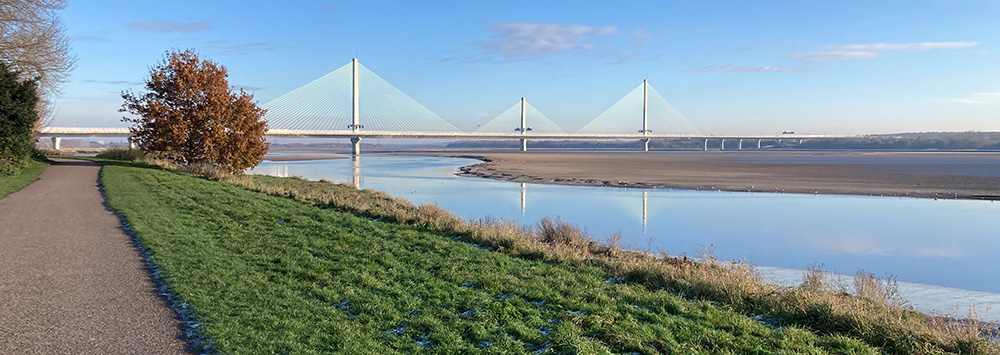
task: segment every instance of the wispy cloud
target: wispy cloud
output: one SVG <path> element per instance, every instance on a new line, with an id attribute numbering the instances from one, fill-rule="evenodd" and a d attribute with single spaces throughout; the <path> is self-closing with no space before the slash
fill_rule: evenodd
<path id="1" fill-rule="evenodd" d="M 153 19 L 140 22 L 127 23 L 127 27 L 134 30 L 156 32 L 182 32 L 186 33 L 206 31 L 212 29 L 212 27 L 209 21 L 200 21 L 183 23 L 179 22 L 161 21 Z"/>
<path id="2" fill-rule="evenodd" d="M 335 7 L 329 6 L 322 6 L 321 11 L 323 13 L 335 13 L 339 11 L 339 9 Z"/>
<path id="3" fill-rule="evenodd" d="M 531 23 L 506 23 L 489 26 L 489 31 L 493 32 L 494 39 L 474 42 L 486 55 L 499 56 L 507 60 L 515 60 L 542 57 L 555 54 L 567 53 L 579 50 L 592 50 L 596 45 L 593 41 L 599 37 L 613 35 L 618 33 L 617 27 L 613 26 L 594 27 L 582 25 L 541 24 Z"/>
<path id="4" fill-rule="evenodd" d="M 866 59 L 878 57 L 879 53 L 871 51 L 829 51 L 825 52 L 805 53 L 796 53 L 789 56 L 791 58 L 811 62 L 844 60 L 857 59 Z"/>
<path id="5" fill-rule="evenodd" d="M 807 72 L 813 70 L 806 68 L 787 67 L 773 66 L 714 66 L 708 66 L 691 69 L 688 71 L 693 72 Z"/>
<path id="6" fill-rule="evenodd" d="M 828 51 L 796 53 L 789 55 L 790 58 L 811 62 L 877 58 L 883 51 L 902 51 L 919 52 L 940 49 L 958 49 L 972 47 L 978 45 L 978 42 L 974 42 L 955 41 L 953 42 L 931 42 L 909 43 L 886 43 L 864 44 L 832 45 L 823 46 Z"/>
<path id="7" fill-rule="evenodd" d="M 144 83 L 135 81 L 115 80 L 83 80 L 84 83 L 94 83 L 98 84 L 117 85 L 144 85 Z"/>
<path id="8" fill-rule="evenodd" d="M 232 55 L 246 54 L 253 52 L 278 50 L 279 49 L 286 49 L 290 47 L 277 46 L 269 42 L 258 42 L 236 43 L 226 40 L 214 40 L 204 42 L 205 46 L 217 49 L 223 54 Z"/>
<path id="9" fill-rule="evenodd" d="M 960 98 L 949 100 L 956 103 L 969 104 L 987 104 L 1000 103 L 1000 92 L 981 92 L 977 93 L 973 93 L 971 97 L 965 98 Z"/>
<path id="10" fill-rule="evenodd" d="M 832 50 L 843 51 L 925 51 L 937 49 L 955 49 L 966 48 L 978 45 L 978 42 L 969 42 L 957 41 L 955 42 L 927 42 L 915 43 L 893 44 L 888 43 L 866 44 L 832 45 L 826 47 Z"/>

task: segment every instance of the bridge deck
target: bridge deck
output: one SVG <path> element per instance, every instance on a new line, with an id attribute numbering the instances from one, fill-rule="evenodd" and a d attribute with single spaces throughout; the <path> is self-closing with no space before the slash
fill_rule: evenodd
<path id="1" fill-rule="evenodd" d="M 790 134 L 768 135 L 696 135 L 674 134 L 592 134 L 560 133 L 556 134 L 546 133 L 482 133 L 460 132 L 403 132 L 381 131 L 319 130 L 295 130 L 273 129 L 267 133 L 267 137 L 280 138 L 396 138 L 419 139 L 595 139 L 684 139 L 803 139 L 832 139 L 857 137 L 842 135 L 810 135 Z M 128 137 L 132 135 L 128 128 L 87 128 L 65 127 L 45 127 L 38 132 L 41 137 Z"/>

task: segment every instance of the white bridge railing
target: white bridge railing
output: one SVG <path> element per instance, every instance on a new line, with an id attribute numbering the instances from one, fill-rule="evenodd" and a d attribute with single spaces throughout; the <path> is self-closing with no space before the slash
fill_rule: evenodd
<path id="1" fill-rule="evenodd" d="M 704 139 L 704 150 L 708 150 L 708 140 L 721 140 L 720 150 L 725 150 L 726 140 L 738 140 L 738 149 L 742 151 L 744 140 L 756 141 L 757 149 L 761 149 L 761 140 L 785 140 L 822 139 L 852 138 L 858 136 L 830 135 L 807 135 L 791 134 L 769 135 L 706 135 L 670 134 L 664 135 L 648 134 L 616 134 L 562 133 L 526 133 L 522 132 L 500 133 L 446 132 L 416 132 L 329 130 L 301 130 L 273 129 L 268 131 L 267 136 L 274 138 L 350 138 L 354 146 L 353 154 L 360 155 L 360 139 L 365 138 L 445 139 L 513 139 L 522 140 L 522 152 L 527 148 L 525 141 L 529 139 L 537 140 L 578 139 L 604 140 L 613 139 L 639 139 L 648 143 L 649 139 Z M 44 127 L 39 132 L 39 137 L 51 137 L 55 149 L 60 149 L 61 137 L 132 137 L 129 128 L 122 127 L 106 128 L 57 127 Z"/>

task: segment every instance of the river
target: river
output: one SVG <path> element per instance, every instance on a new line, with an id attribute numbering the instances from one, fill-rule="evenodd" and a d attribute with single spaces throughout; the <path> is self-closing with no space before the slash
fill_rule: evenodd
<path id="1" fill-rule="evenodd" d="M 767 279 L 787 285 L 801 283 L 801 270 L 818 263 L 832 273 L 852 275 L 861 268 L 878 276 L 896 275 L 902 295 L 923 312 L 951 314 L 957 307 L 962 316 L 971 303 L 981 311 L 980 319 L 992 319 L 1000 315 L 1000 279 L 997 265 L 1000 242 L 1000 202 L 831 195 L 815 195 L 622 188 L 526 184 L 456 176 L 459 167 L 479 162 L 471 159 L 411 156 L 369 155 L 356 160 L 340 159 L 285 162 L 265 161 L 250 173 L 280 176 L 299 176 L 313 180 L 323 179 L 352 184 L 360 188 L 384 191 L 417 204 L 434 203 L 466 219 L 493 217 L 516 220 L 529 226 L 545 216 L 556 216 L 583 227 L 600 238 L 620 231 L 623 247 L 695 256 L 703 249 L 713 249 L 719 260 L 743 260 L 756 264 Z"/>

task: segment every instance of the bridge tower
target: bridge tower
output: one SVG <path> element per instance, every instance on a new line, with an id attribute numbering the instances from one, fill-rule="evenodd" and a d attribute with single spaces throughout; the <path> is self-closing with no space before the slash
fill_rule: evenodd
<path id="1" fill-rule="evenodd" d="M 648 129 L 648 79 L 644 79 L 643 84 L 643 97 L 642 104 L 643 102 L 642 115 L 642 129 L 640 132 L 644 136 L 653 131 Z M 644 151 L 649 152 L 649 138 L 642 139 Z"/>
<path id="2" fill-rule="evenodd" d="M 359 87 L 359 69 L 358 58 L 354 57 L 352 63 L 353 72 L 352 77 L 353 78 L 352 85 L 352 97 L 353 101 L 352 124 L 348 127 L 355 133 L 359 132 L 363 127 L 360 123 Z M 358 135 L 350 139 L 352 144 L 352 156 L 356 157 L 360 156 L 360 143 L 361 139 Z"/>

